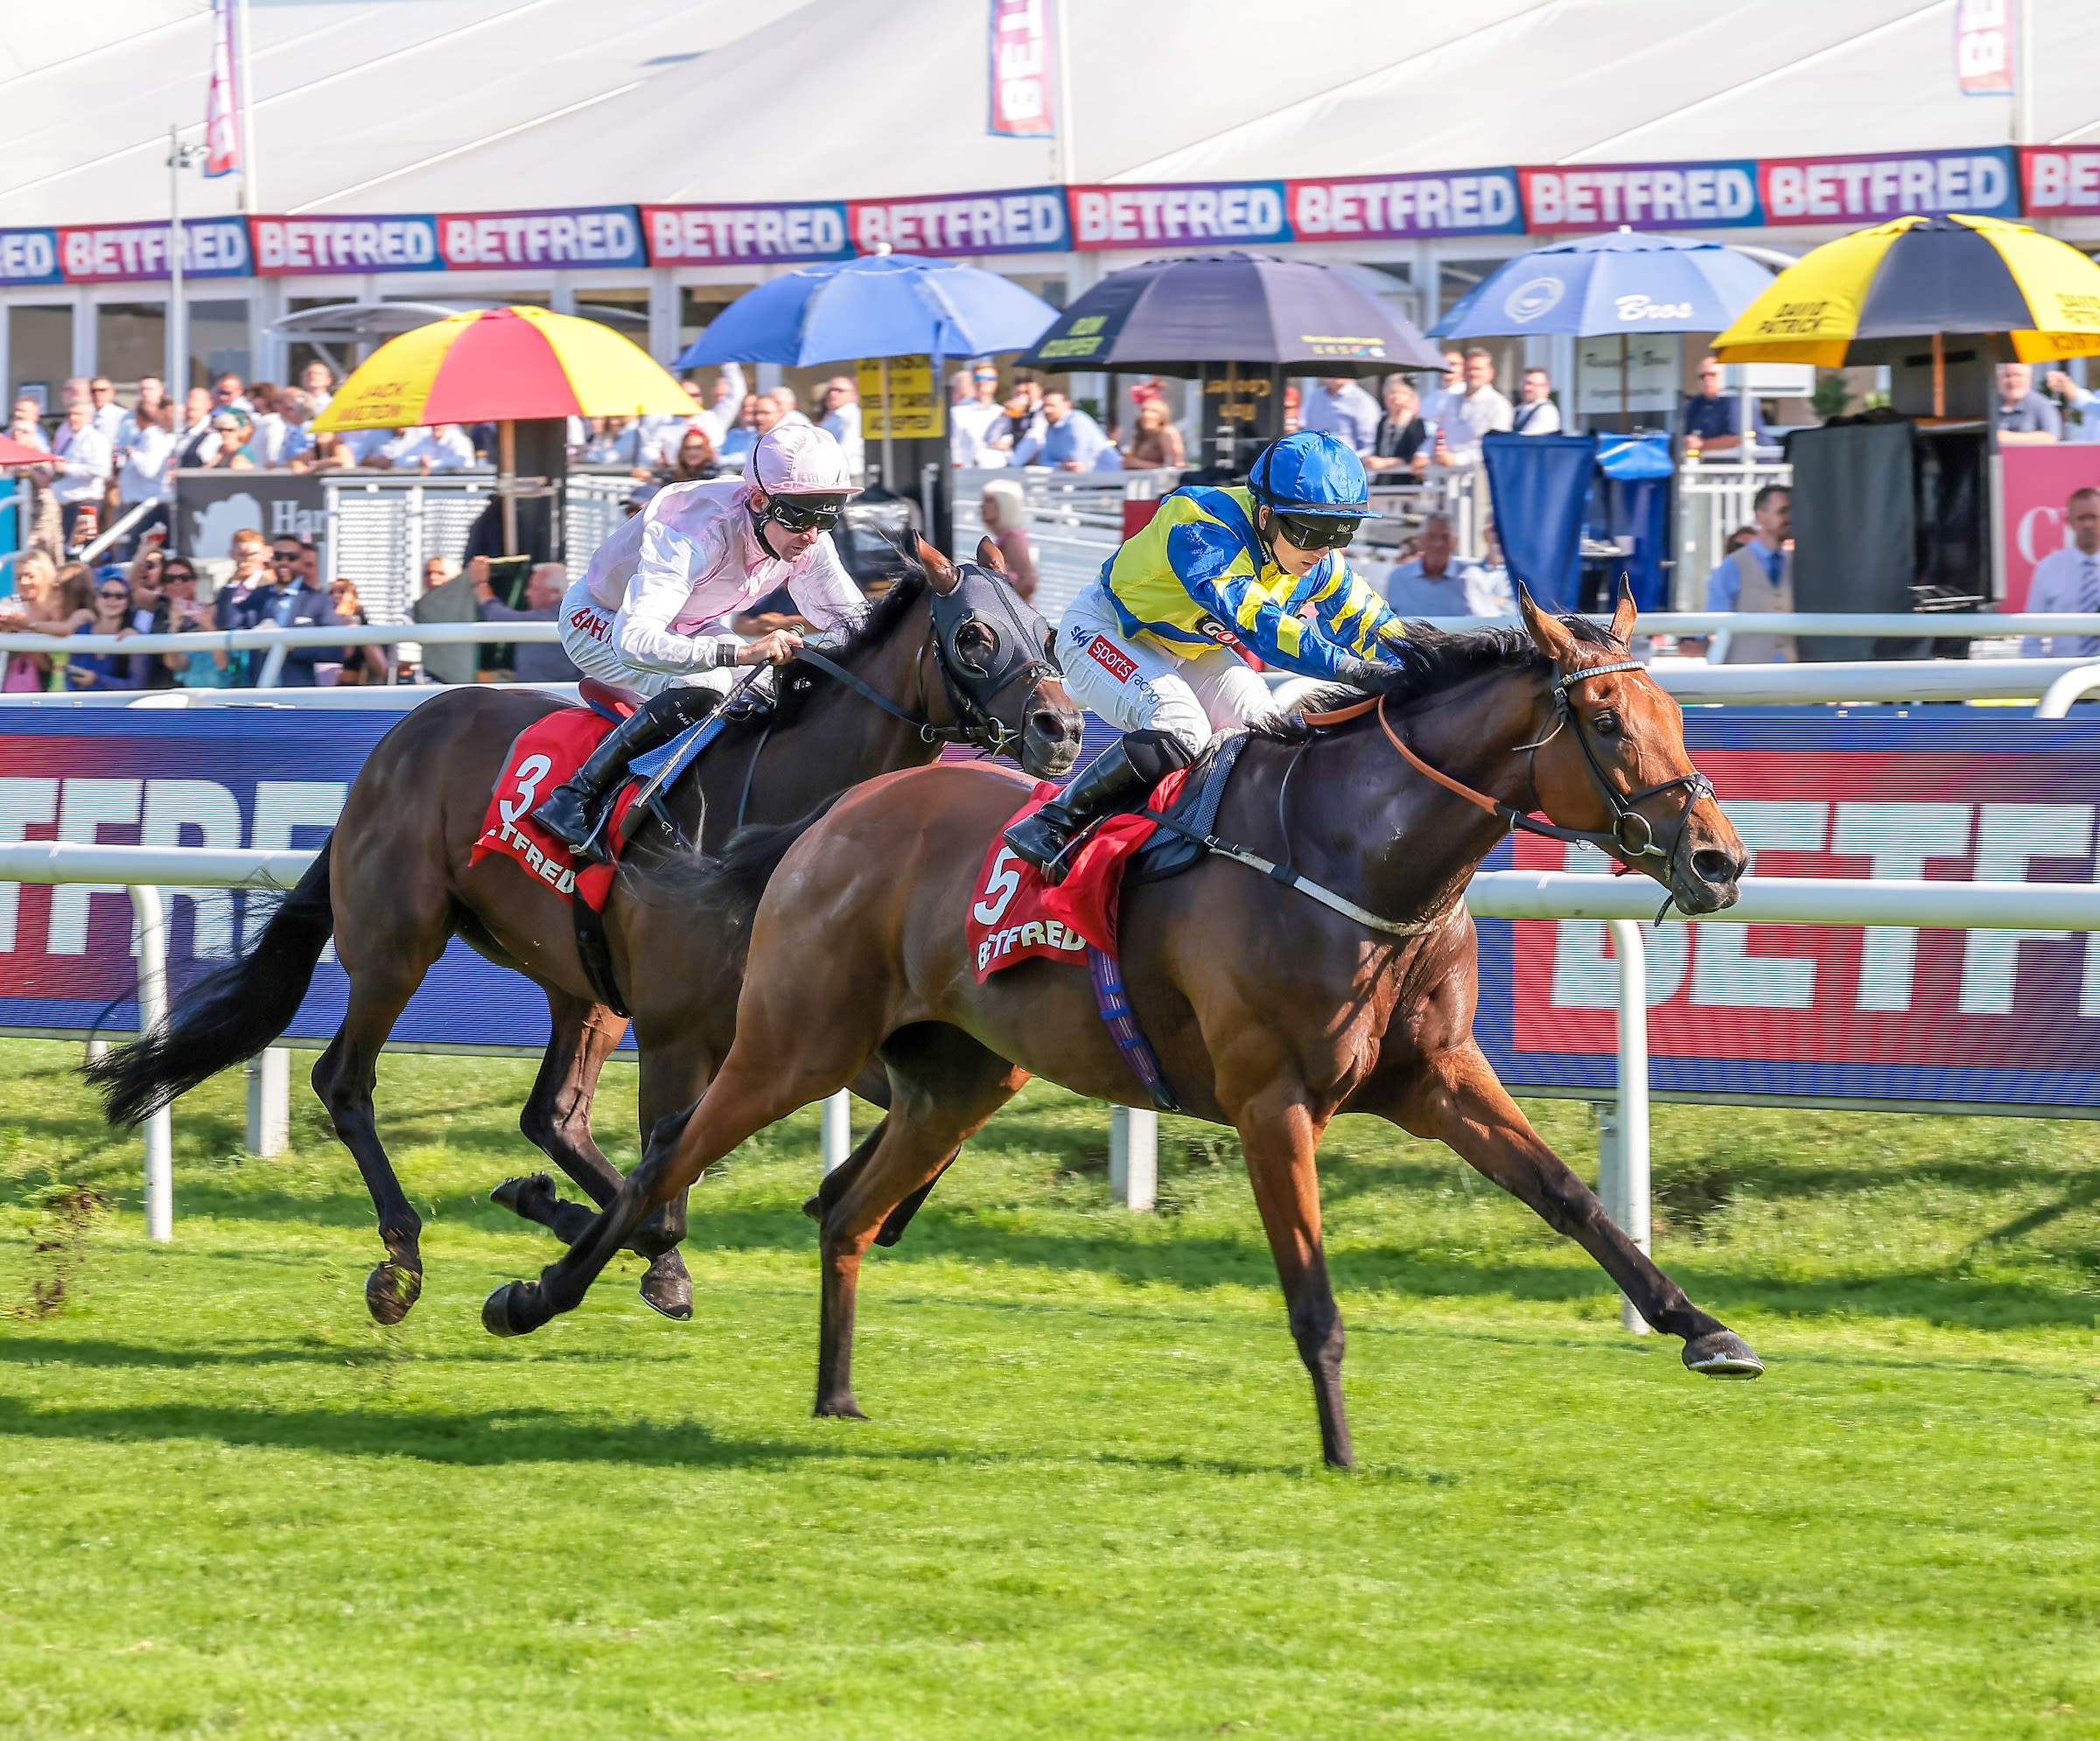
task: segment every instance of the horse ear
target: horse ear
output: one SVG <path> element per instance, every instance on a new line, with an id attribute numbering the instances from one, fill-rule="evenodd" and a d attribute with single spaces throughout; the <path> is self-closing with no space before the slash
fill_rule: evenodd
<path id="1" fill-rule="evenodd" d="M 953 591 L 959 579 L 957 571 L 946 557 L 921 536 L 916 540 L 916 555 L 934 591 L 943 596 Z"/>
<path id="2" fill-rule="evenodd" d="M 1629 647 L 1638 614 L 1636 604 L 1631 589 L 1629 577 L 1622 572 L 1618 598 L 1611 627 L 1613 634 L 1623 645 Z"/>
<path id="3" fill-rule="evenodd" d="M 976 561 L 981 565 L 993 570 L 1004 577 L 1010 576 L 1007 563 L 999 546 L 990 535 L 982 536 L 976 553 Z"/>
<path id="4" fill-rule="evenodd" d="M 1574 641 L 1571 633 L 1557 619 L 1539 610 L 1524 584 L 1519 583 L 1517 604 L 1525 626 L 1536 646 L 1558 666 L 1567 664 L 1573 654 Z"/>

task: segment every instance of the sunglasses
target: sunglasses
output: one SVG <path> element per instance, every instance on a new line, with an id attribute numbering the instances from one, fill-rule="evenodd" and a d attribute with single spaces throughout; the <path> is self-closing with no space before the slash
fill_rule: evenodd
<path id="1" fill-rule="evenodd" d="M 294 564 L 300 559 L 298 552 L 274 551 L 270 556 L 270 560 L 272 564 Z"/>
<path id="2" fill-rule="evenodd" d="M 1297 549 L 1308 551 L 1344 549 L 1352 542 L 1362 522 L 1357 519 L 1312 517 L 1278 512 L 1276 517 L 1279 535 Z"/>
<path id="3" fill-rule="evenodd" d="M 795 497 L 771 497 L 765 516 L 793 531 L 825 531 L 837 527 L 844 506 L 843 498 L 825 496 Z"/>
<path id="4" fill-rule="evenodd" d="M 164 577 L 166 584 L 194 584 L 196 577 L 192 571 L 178 570 L 170 570 L 165 571 Z"/>
<path id="5" fill-rule="evenodd" d="M 106 589 L 98 591 L 98 597 L 105 600 L 127 601 L 130 596 L 128 589 Z"/>

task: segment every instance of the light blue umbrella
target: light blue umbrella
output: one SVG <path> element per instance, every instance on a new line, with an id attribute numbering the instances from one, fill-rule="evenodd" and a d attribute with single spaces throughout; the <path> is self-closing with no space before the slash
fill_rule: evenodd
<path id="1" fill-rule="evenodd" d="M 1573 239 L 1515 257 L 1489 276 L 1429 330 L 1435 339 L 1457 339 L 1541 333 L 1582 337 L 1669 332 L 1718 332 L 1728 327 L 1770 283 L 1772 273 L 1746 256 L 1718 243 L 1622 230 Z"/>
<path id="2" fill-rule="evenodd" d="M 1055 308 L 999 275 L 974 267 L 914 255 L 890 254 L 808 266 L 754 288 L 733 303 L 676 360 L 678 368 L 733 361 L 805 367 L 861 359 L 927 354 L 956 358 L 1026 349 L 1058 318 Z"/>

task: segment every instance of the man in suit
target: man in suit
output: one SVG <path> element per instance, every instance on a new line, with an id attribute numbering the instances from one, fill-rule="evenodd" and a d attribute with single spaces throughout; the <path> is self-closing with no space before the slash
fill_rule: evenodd
<path id="1" fill-rule="evenodd" d="M 326 591 L 315 584 L 315 568 L 306 561 L 307 549 L 303 541 L 290 535 L 281 535 L 271 542 L 270 584 L 259 587 L 237 606 L 241 628 L 339 626 L 343 623 Z M 277 681 L 282 687 L 315 687 L 315 666 L 321 663 L 340 665 L 347 650 L 339 647 L 287 648 Z M 268 659 L 267 652 L 256 657 Z"/>

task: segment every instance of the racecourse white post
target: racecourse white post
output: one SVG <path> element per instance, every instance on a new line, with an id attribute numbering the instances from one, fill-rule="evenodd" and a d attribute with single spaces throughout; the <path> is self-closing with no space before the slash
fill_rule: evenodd
<path id="1" fill-rule="evenodd" d="M 850 1127 L 850 1092 L 843 1088 L 822 1102 L 822 1144 L 823 1171 L 828 1175 L 844 1164 L 853 1150 Z"/>
<path id="2" fill-rule="evenodd" d="M 157 887 L 135 884 L 130 890 L 139 934 L 138 1003 L 141 1035 L 150 1033 L 164 1021 L 167 1010 L 164 910 Z M 164 1107 L 150 1115 L 144 1124 L 145 1213 L 149 1239 L 166 1243 L 172 1238 L 172 1112 Z"/>
<path id="3" fill-rule="evenodd" d="M 1617 961 L 1619 1008 L 1617 1070 L 1617 1179 L 1620 1204 L 1612 1206 L 1623 1231 L 1645 1253 L 1651 1249 L 1649 1116 L 1645 951 L 1638 921 L 1620 919 L 1608 922 Z M 1622 1325 L 1632 1334 L 1648 1334 L 1649 1327 L 1631 1303 L 1622 1297 Z"/>
<path id="4" fill-rule="evenodd" d="M 284 1153 L 289 1146 L 289 1048 L 270 1045 L 247 1065 L 247 1122 L 245 1148 L 249 1154 L 266 1158 Z"/>
<path id="5" fill-rule="evenodd" d="M 1110 1181 L 1112 1198 L 1131 1210 L 1149 1212 L 1156 1206 L 1158 1175 L 1158 1113 L 1152 1109 L 1116 1106 L 1111 1108 Z"/>

